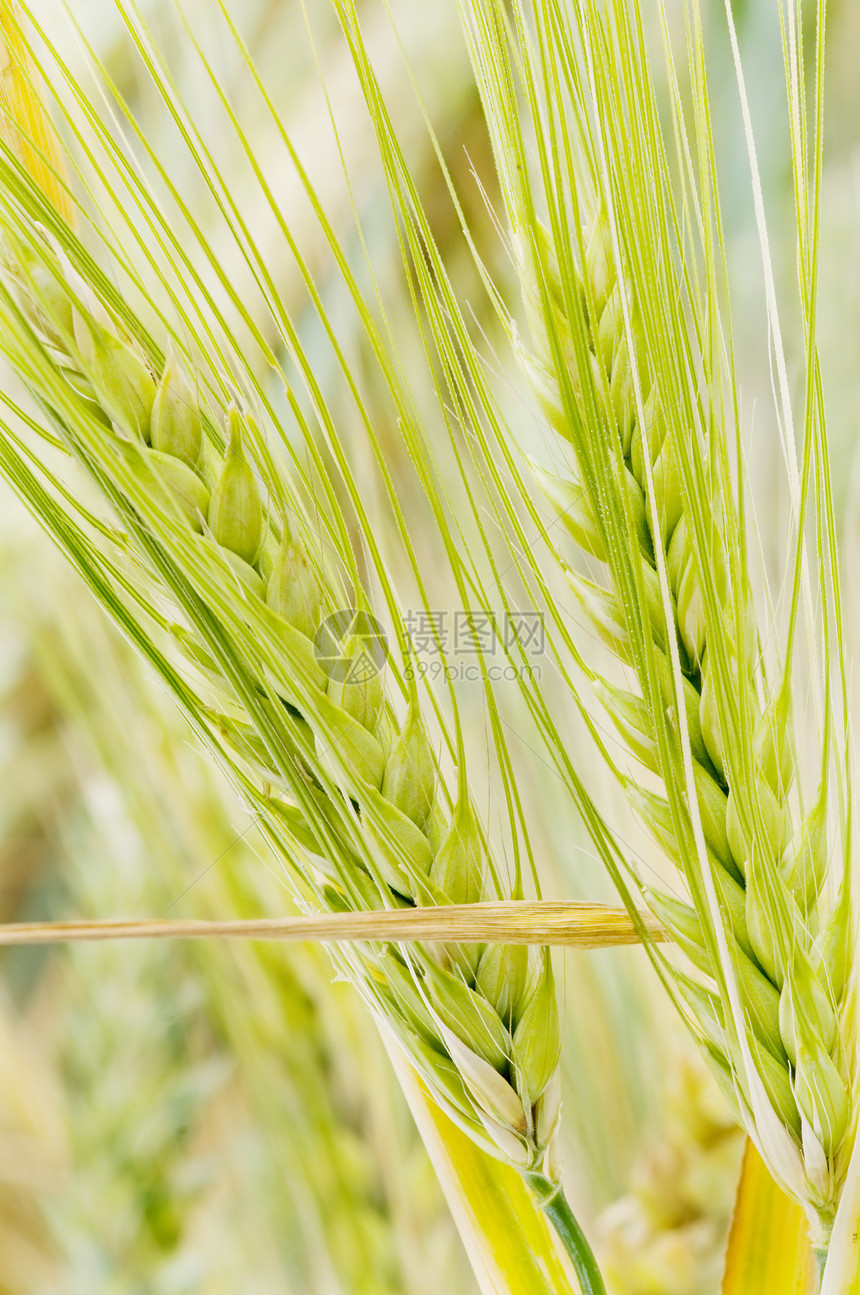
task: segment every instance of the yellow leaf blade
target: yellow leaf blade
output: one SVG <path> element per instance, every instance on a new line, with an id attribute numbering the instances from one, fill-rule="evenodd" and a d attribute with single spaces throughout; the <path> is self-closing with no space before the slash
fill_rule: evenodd
<path id="1" fill-rule="evenodd" d="M 746 1147 L 728 1244 L 721 1295 L 764 1295 L 768 1291 L 782 1295 L 806 1295 L 810 1288 L 812 1259 L 807 1220 L 802 1208 L 788 1198 L 774 1182 L 752 1142 L 748 1140 Z"/>
<path id="2" fill-rule="evenodd" d="M 434 1103 L 418 1076 L 392 1044 L 389 1054 L 467 1251 L 483 1295 L 579 1295 L 580 1286 L 545 1217 L 536 1206 L 518 1171 L 482 1152 Z"/>
<path id="3" fill-rule="evenodd" d="M 70 223 L 74 223 L 74 212 L 69 196 L 58 177 L 66 177 L 60 142 L 38 91 L 36 70 L 30 57 L 21 26 L 21 15 L 18 6 L 9 0 L 0 1 L 0 126 L 0 135 L 15 154 L 59 213 Z"/>

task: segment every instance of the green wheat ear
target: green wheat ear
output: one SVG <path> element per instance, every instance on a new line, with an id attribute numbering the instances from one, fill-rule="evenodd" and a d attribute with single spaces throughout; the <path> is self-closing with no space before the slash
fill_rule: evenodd
<path id="1" fill-rule="evenodd" d="M 820 772 L 811 807 L 804 805 L 793 728 L 792 667 L 805 554 L 799 541 L 785 657 L 775 670 L 762 653 L 751 594 L 743 512 L 732 467 L 732 361 L 702 351 L 702 337 L 731 334 L 723 312 L 721 247 L 709 242 L 683 260 L 678 249 L 671 173 L 650 76 L 637 41 L 638 6 L 584 4 L 578 33 L 554 22 L 541 4 L 533 22 L 517 6 L 512 35 L 500 5 L 463 2 L 463 12 L 508 216 L 530 338 L 508 329 L 547 424 L 558 437 L 563 470 L 536 469 L 533 481 L 552 511 L 540 524 L 577 600 L 580 623 L 620 662 L 626 685 L 596 675 L 557 605 L 549 603 L 555 630 L 590 680 L 626 754 L 659 778 L 657 791 L 607 752 L 607 759 L 648 831 L 680 872 L 684 899 L 610 863 L 619 885 L 637 887 L 696 970 L 693 978 L 670 966 L 668 982 L 776 1178 L 807 1209 L 817 1243 L 826 1245 L 854 1144 L 854 1040 L 840 944 L 854 924 L 844 889 L 839 887 L 834 842 L 849 835 L 835 808 L 850 786 L 848 769 L 834 796 L 832 735 L 839 709 L 826 710 Z M 829 587 L 838 603 L 838 579 L 822 503 L 817 538 L 823 568 L 820 616 L 830 628 Z M 705 157 L 711 154 L 707 91 L 694 66 L 690 91 L 697 105 L 696 142 Z M 711 221 L 713 194 L 680 154 L 677 165 Z M 524 544 L 519 568 L 551 599 L 539 562 Z M 568 566 L 574 550 L 560 538 L 565 531 L 599 575 L 590 580 Z M 842 661 L 837 610 L 832 659 Z M 837 935 L 831 954 L 823 953 L 825 929 Z M 580 804 L 589 802 L 576 778 L 568 778 Z M 624 57 L 637 67 L 636 77 L 624 76 Z M 619 112 L 630 129 L 618 135 Z"/>
<path id="2" fill-rule="evenodd" d="M 132 302 L 141 301 L 158 318 L 158 303 L 119 247 L 93 260 L 8 149 L 1 151 L 3 276 L 0 292 L 0 346 L 39 409 L 29 431 L 76 460 L 107 505 L 99 518 L 80 504 L 66 458 L 57 473 L 29 456 L 6 425 L 0 440 L 3 470 L 69 553 L 99 598 L 179 699 L 199 734 L 226 764 L 304 905 L 340 910 L 501 897 L 503 883 L 469 796 L 462 743 L 457 759 L 458 807 L 453 813 L 426 727 L 425 690 L 411 693 L 407 716 L 401 715 L 405 660 L 383 673 L 368 655 L 360 629 L 340 637 L 338 671 L 319 649 L 322 611 L 369 605 L 361 570 L 368 556 L 389 617 L 399 618 L 394 591 L 345 461 L 337 459 L 336 424 L 295 331 L 291 353 L 333 453 L 354 509 L 348 521 L 324 463 L 315 463 L 316 498 L 294 454 L 295 475 L 276 459 L 272 442 L 290 443 L 242 347 L 210 297 L 195 326 L 180 308 L 187 349 L 164 329 L 159 347 Z M 549 971 L 516 955 L 498 960 L 485 995 L 475 970 L 484 950 L 441 945 L 407 951 L 371 945 L 338 953 L 337 959 L 445 1112 L 486 1152 L 526 1173 L 576 1259 L 600 1286 L 593 1260 L 562 1196 L 556 1155 L 559 1103 L 545 1096 L 555 1084 L 555 1048 L 539 1048 L 534 1039 L 558 1037 L 557 1010 Z M 170 273 L 197 285 L 191 259 L 124 158 L 116 161 L 174 256 Z M 318 437 L 285 379 L 286 406 L 304 429 L 309 452 L 318 457 Z M 354 550 L 349 527 L 357 514 L 367 552 Z M 273 288 L 278 329 L 293 328 Z M 233 299 L 256 340 L 263 335 L 234 293 Z M 212 252 L 196 227 L 192 234 L 205 257 Z M 112 247 L 113 233 L 103 224 L 103 247 Z M 155 58 L 147 67 L 157 82 L 162 72 Z M 209 306 L 225 349 L 213 338 Z M 441 740 L 453 747 L 440 717 Z M 173 288 L 156 272 L 174 303 Z"/>
<path id="3" fill-rule="evenodd" d="M 841 1000 L 833 991 L 836 967 L 811 960 L 823 919 L 818 908 L 828 857 L 824 785 L 814 811 L 793 830 L 791 792 L 794 783 L 788 693 L 783 687 L 768 701 L 749 629 L 736 632 L 738 604 L 744 626 L 751 624 L 747 593 L 736 596 L 731 566 L 721 538 L 724 501 L 707 527 L 707 550 L 697 547 L 685 515 L 674 436 L 661 417 L 656 385 L 642 388 L 649 425 L 630 414 L 629 401 L 612 376 L 631 369 L 628 339 L 604 321 L 614 296 L 606 297 L 606 232 L 598 215 L 581 271 L 589 308 L 575 326 L 587 337 L 599 403 L 617 440 L 624 486 L 615 486 L 631 537 L 644 510 L 647 516 L 651 554 L 662 548 L 674 621 L 666 625 L 661 603 L 648 595 L 656 582 L 656 560 L 640 541 L 630 552 L 642 578 L 642 620 L 634 621 L 616 593 L 626 573 L 607 542 L 603 551 L 611 584 L 580 596 L 580 605 L 604 643 L 637 672 L 639 696 L 599 681 L 597 693 L 628 749 L 676 789 L 664 805 L 658 839 L 703 898 L 689 907 L 654 889 L 645 892 L 653 910 L 709 982 L 735 984 L 740 1016 L 725 996 L 719 1057 L 736 1077 L 741 1113 L 749 1120 L 756 1104 L 737 1031 L 758 1061 L 755 1073 L 767 1094 L 782 1093 L 773 1106 L 815 1191 L 809 1202 L 823 1213 L 835 1207 L 840 1146 L 849 1127 L 851 1070 L 838 1065 L 837 1017 Z M 664 708 L 670 700 L 662 687 L 655 695 L 649 666 L 664 659 L 671 636 L 681 666 L 680 687 L 699 701 L 692 709 L 685 703 L 694 792 L 687 784 L 679 728 Z M 589 538 L 607 533 L 607 505 L 579 482 L 575 499 L 579 531 Z M 693 842 L 691 794 L 706 849 L 708 878 L 718 906 L 716 914 L 704 898 L 707 886 Z M 571 321 L 555 308 L 552 323 L 568 364 L 577 365 Z M 734 753 L 743 747 L 736 703 L 739 686 L 753 759 L 744 766 Z M 539 393 L 550 422 L 558 431 L 565 421 L 560 396 L 553 401 L 545 383 Z M 572 429 L 567 436 L 589 471 L 604 471 Z M 714 621 L 700 572 L 707 562 L 718 599 Z M 651 636 L 652 652 L 637 655 L 633 645 L 643 628 Z M 531 296 L 533 331 L 541 340 L 541 309 Z M 711 932 L 718 914 L 728 960 Z M 643 376 L 652 370 L 644 347 L 635 363 Z M 630 509 L 631 490 L 638 487 L 641 497 Z M 651 809 L 643 815 L 647 826 L 655 825 Z M 547 370 L 552 362 L 544 350 L 540 363 Z M 777 1083 L 773 1063 L 785 1069 Z M 822 1180 L 818 1161 L 830 1165 Z M 803 1178 L 789 1181 L 795 1192 Z M 620 293 L 618 275 L 611 294 Z"/>
<path id="4" fill-rule="evenodd" d="M 472 902 L 499 896 L 495 869 L 468 794 L 461 751 L 458 807 L 448 810 L 415 691 L 402 721 L 392 705 L 359 612 L 331 646 L 332 659 L 319 655 L 320 612 L 344 603 L 299 511 L 275 511 L 267 495 L 289 501 L 294 489 L 264 450 L 259 423 L 248 409 L 190 396 L 212 387 L 170 349 L 164 361 L 129 337 L 142 332 L 128 311 L 124 321 L 86 277 L 82 252 L 67 230 L 64 253 L 80 265 L 69 291 L 75 328 L 62 340 L 55 322 L 69 313 L 58 299 L 59 262 L 49 243 L 36 234 L 13 270 L 16 298 L 3 297 L 3 346 L 67 448 L 89 470 L 125 526 L 125 542 L 138 563 L 137 597 L 171 621 L 173 642 L 181 645 L 191 672 L 163 670 L 211 742 L 226 758 L 284 860 L 296 859 L 295 843 L 314 851 L 308 864 L 291 863 L 295 885 L 306 903 L 338 908 Z M 531 972 L 520 953 L 502 956 L 476 976 L 483 948 L 441 945 L 409 954 L 386 950 L 346 956 L 349 973 L 373 1008 L 389 1025 L 436 1100 L 488 1152 L 559 1188 L 555 1156 L 558 1104 L 541 1103 L 559 1061 L 557 1008 L 549 964 Z M 5 212 L 18 248 L 28 235 L 12 205 Z M 201 667 L 211 701 L 202 707 L 192 692 Z M 217 733 L 202 717 L 217 714 Z M 15 305 L 23 299 L 29 325 Z"/>

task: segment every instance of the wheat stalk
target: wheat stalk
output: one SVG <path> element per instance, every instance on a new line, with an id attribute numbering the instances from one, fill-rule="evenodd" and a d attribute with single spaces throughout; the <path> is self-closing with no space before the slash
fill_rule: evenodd
<path id="1" fill-rule="evenodd" d="M 778 1179 L 808 1207 L 820 1245 L 825 1245 L 853 1143 L 854 1038 L 844 990 L 852 925 L 847 881 L 837 895 L 829 864 L 831 696 L 814 809 L 803 814 L 791 728 L 791 664 L 799 597 L 806 592 L 802 490 L 788 649 L 777 670 L 765 670 L 752 612 L 742 511 L 735 503 L 719 318 L 704 316 L 719 294 L 710 205 L 681 146 L 680 166 L 703 231 L 704 286 L 682 258 L 681 223 L 664 191 L 670 183 L 636 6 L 582 0 L 570 21 L 548 0 L 535 4 L 533 29 L 520 5 L 463 0 L 471 47 L 493 139 L 534 341 L 519 348 L 550 423 L 574 452 L 560 479 L 544 481 L 558 520 L 607 576 L 600 585 L 568 573 L 591 628 L 628 671 L 624 688 L 585 669 L 632 756 L 659 778 L 660 795 L 615 770 L 660 847 L 680 865 L 690 903 L 633 879 L 703 979 L 660 966 Z M 224 367 L 159 352 L 130 301 L 68 235 L 9 159 L 2 172 L 10 290 L 2 306 L 7 356 L 48 414 L 58 445 L 71 447 L 113 506 L 122 530 L 93 515 L 7 430 L 2 466 L 187 706 L 205 740 L 221 746 L 277 850 L 315 855 L 317 872 L 294 866 L 294 882 L 307 906 L 355 911 L 501 899 L 505 894 L 468 797 L 461 738 L 451 743 L 460 779 L 454 804 L 444 797 L 415 684 L 400 674 L 407 714 L 385 698 L 357 618 L 342 657 L 363 675 L 358 683 L 321 671 L 310 642 L 319 619 L 345 602 L 314 533 L 316 525 L 338 552 L 362 617 L 371 605 L 324 467 L 314 464 L 329 511 L 310 518 L 267 447 L 272 412 Z M 550 1170 L 554 1011 L 549 961 L 526 996 L 524 966 L 510 946 L 482 951 L 438 949 L 348 956 L 349 973 L 398 1033 L 434 1093 L 476 1139 L 528 1170 Z M 492 422 L 496 411 L 446 282 L 362 47 L 356 6 L 337 4 L 360 74 L 457 414 L 470 429 Z M 602 854 L 615 866 L 617 844 L 590 802 L 550 721 L 545 726 Z M 711 142 L 706 97 L 695 82 L 696 142 L 707 173 Z M 194 665 L 177 671 L 142 616 L 173 636 Z M 821 558 L 829 557 L 827 482 L 818 496 Z M 524 128 L 530 126 L 542 191 L 534 193 Z M 823 577 L 820 609 L 829 651 L 830 597 Z M 515 561 L 546 587 L 531 553 Z M 466 584 L 475 572 L 467 558 L 453 558 Z M 384 366 L 387 359 L 365 314 L 361 318 Z M 298 347 L 288 321 L 278 318 L 293 355 Z M 531 682 L 533 714 L 547 715 Z M 801 230 L 801 262 L 813 261 Z M 486 474 L 502 495 L 494 464 Z"/>
<path id="2" fill-rule="evenodd" d="M 574 450 L 560 480 L 544 480 L 552 507 L 550 548 L 563 523 L 588 557 L 606 565 L 602 584 L 567 571 L 589 629 L 629 672 L 622 689 L 590 669 L 559 605 L 550 603 L 555 627 L 619 730 L 623 750 L 657 777 L 659 792 L 607 758 L 657 844 L 678 866 L 690 898 L 632 879 L 693 963 L 695 976 L 659 967 L 776 1178 L 807 1210 L 814 1240 L 823 1258 L 854 1148 L 856 1047 L 849 956 L 856 928 L 850 894 L 851 771 L 834 733 L 849 737 L 833 512 L 814 338 L 816 248 L 808 209 L 798 206 L 798 254 L 807 348 L 806 457 L 802 479 L 794 460 L 793 419 L 766 236 L 762 233 L 768 320 L 776 340 L 776 405 L 795 510 L 789 621 L 782 660 L 765 659 L 752 607 L 743 494 L 733 470 L 739 412 L 723 283 L 726 278 L 699 14 L 693 3 L 690 71 L 693 126 L 686 119 L 671 49 L 667 53 L 671 106 L 684 198 L 692 194 L 689 232 L 677 208 L 637 4 L 583 0 L 568 15 L 547 0 L 530 8 L 487 0 L 463 0 L 461 7 L 513 236 L 512 248 L 536 342 L 523 344 L 479 255 L 475 257 L 553 428 Z M 495 579 L 515 567 L 550 602 L 547 580 L 510 504 L 515 465 L 479 351 L 452 290 L 364 48 L 355 3 L 338 4 L 375 119 L 380 149 L 453 408 L 483 453 L 473 459 L 496 492 L 496 515 L 519 551 Z M 792 731 L 793 677 L 801 608 L 813 640 L 822 624 L 824 717 L 817 787 L 805 801 Z M 571 763 L 563 738 L 529 680 L 522 689 L 620 887 L 629 888 L 606 828 Z M 792 138 L 798 195 L 807 183 L 802 56 L 791 42 Z M 813 594 L 805 524 L 814 498 L 819 585 Z M 832 660 L 842 673 L 842 697 L 828 678 Z M 578 696 L 580 711 L 597 737 L 588 703 Z M 860 1169 L 851 1174 L 846 1230 Z M 687 237 L 696 243 L 702 261 L 685 257 Z"/>
<path id="3" fill-rule="evenodd" d="M 778 1182 L 805 1207 L 822 1262 L 840 1198 L 845 1193 L 840 1249 L 845 1256 L 860 1169 L 854 1157 L 856 1045 L 850 953 L 857 928 L 850 894 L 851 772 L 834 520 L 814 337 L 816 245 L 809 211 L 798 205 L 798 252 L 807 348 L 805 472 L 799 475 L 789 434 L 793 422 L 764 219 L 760 214 L 770 328 L 776 340 L 776 403 L 795 510 L 787 634 L 781 661 L 763 652 L 752 607 L 743 494 L 733 470 L 739 412 L 723 283 L 726 277 L 698 9 L 692 4 L 691 128 L 666 38 L 678 170 L 693 208 L 688 232 L 678 211 L 637 5 L 583 1 L 568 16 L 549 3 L 508 8 L 495 0 L 462 0 L 461 9 L 491 138 L 533 341 L 524 344 L 483 264 L 484 277 L 550 424 L 571 452 L 560 477 L 539 474 L 552 511 L 549 520 L 530 504 L 477 350 L 396 150 L 391 122 L 378 109 L 380 145 L 418 269 L 422 294 L 454 406 L 474 436 L 476 464 L 494 489 L 496 514 L 517 548 L 511 567 L 537 589 L 559 636 L 617 727 L 623 751 L 658 778 L 657 789 L 614 761 L 569 673 L 581 715 L 655 841 L 678 867 L 690 897 L 684 901 L 633 871 L 632 880 L 693 964 L 694 976 L 657 964 Z M 811 640 L 823 641 L 823 722 L 817 788 L 805 801 L 792 727 L 798 626 L 805 615 Z M 625 688 L 594 673 L 511 505 L 511 477 L 569 579 L 589 636 L 602 641 L 624 669 Z M 622 894 L 631 884 L 552 719 L 530 680 L 522 689 Z M 787 47 L 793 98 L 792 142 L 797 194 L 806 186 L 802 55 L 796 42 Z M 603 574 L 597 584 L 569 568 L 557 543 L 564 528 Z M 805 521 L 815 501 L 814 550 L 822 578 L 813 593 Z M 834 1276 L 857 1259 L 854 1255 L 828 1265 Z M 830 680 L 831 662 L 841 672 L 841 696 Z M 345 21 L 356 26 L 355 6 L 344 1 Z M 372 84 L 356 37 L 360 71 Z M 820 95 L 815 126 L 820 166 Z M 701 255 L 685 257 L 688 235 Z"/>
<path id="4" fill-rule="evenodd" d="M 848 927 L 845 894 L 820 915 L 818 903 L 827 870 L 826 779 L 808 816 L 792 825 L 790 793 L 795 777 L 788 723 L 790 693 L 785 685 L 773 696 L 756 674 L 757 652 L 746 593 L 737 594 L 718 516 L 728 505 L 722 499 L 697 545 L 685 506 L 674 431 L 666 429 L 655 388 L 648 390 L 641 418 L 636 414 L 628 339 L 619 334 L 623 278 L 612 270 L 606 225 L 596 221 L 583 265 L 591 371 L 578 371 L 583 388 L 589 383 L 601 405 L 600 428 L 617 434 L 621 460 L 614 483 L 606 485 L 611 462 L 602 462 L 602 490 L 614 491 L 611 507 L 626 509 L 630 540 L 625 563 L 617 563 L 591 538 L 607 534 L 597 521 L 607 510 L 598 493 L 572 482 L 564 518 L 580 540 L 591 539 L 591 554 L 606 559 L 613 582 L 606 590 L 569 573 L 582 609 L 605 644 L 638 674 L 638 695 L 599 680 L 596 691 L 632 754 L 663 779 L 670 796 L 664 799 L 628 783 L 630 799 L 661 847 L 682 869 L 691 887 L 692 906 L 653 886 L 644 891 L 651 908 L 707 981 L 705 987 L 681 978 L 677 983 L 710 1047 L 715 1064 L 736 1093 L 747 1124 L 762 1136 L 764 1120 L 756 1110 L 755 1073 L 788 1137 L 770 1161 L 788 1188 L 803 1195 L 826 1229 L 839 1195 L 841 1141 L 849 1131 L 851 1071 L 839 1041 L 837 1022 L 848 968 Z M 553 402 L 543 387 L 544 406 L 556 427 L 576 442 L 560 402 Z M 712 618 L 701 572 L 708 567 L 718 591 L 718 618 Z M 690 755 L 685 759 L 680 722 L 657 719 L 684 707 Z M 622 588 L 631 553 L 639 586 L 635 600 Z M 667 625 L 660 573 L 668 579 L 672 617 Z M 695 838 L 694 815 L 699 820 L 704 860 Z M 637 650 L 644 632 L 650 652 Z M 714 665 L 718 651 L 729 669 Z M 736 758 L 751 749 L 752 762 Z M 565 353 L 573 369 L 573 345 Z M 648 373 L 644 354 L 637 368 Z"/>

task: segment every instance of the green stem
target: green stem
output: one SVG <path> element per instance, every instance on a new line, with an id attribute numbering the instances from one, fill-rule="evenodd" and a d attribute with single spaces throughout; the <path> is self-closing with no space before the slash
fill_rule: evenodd
<path id="1" fill-rule="evenodd" d="M 606 1295 L 606 1288 L 595 1257 L 579 1224 L 575 1217 L 560 1185 L 541 1174 L 525 1172 L 522 1176 L 536 1198 L 536 1203 L 548 1217 L 560 1239 L 573 1265 L 581 1287 L 582 1295 Z"/>
<path id="2" fill-rule="evenodd" d="M 815 1288 L 816 1292 L 820 1291 L 823 1279 L 824 1271 L 828 1255 L 828 1248 L 826 1244 L 823 1246 L 814 1246 L 813 1251 L 816 1267 L 816 1284 Z"/>

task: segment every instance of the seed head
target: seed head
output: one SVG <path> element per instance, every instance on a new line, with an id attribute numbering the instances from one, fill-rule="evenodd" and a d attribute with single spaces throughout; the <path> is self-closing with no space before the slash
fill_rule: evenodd
<path id="1" fill-rule="evenodd" d="M 745 869 L 747 860 L 756 852 L 774 866 L 782 853 L 785 845 L 787 827 L 785 815 L 764 778 L 755 775 L 752 789 L 737 786 L 731 790 L 726 808 L 726 832 L 733 856 L 741 870 Z"/>
<path id="2" fill-rule="evenodd" d="M 625 348 L 626 344 L 620 288 L 617 283 L 609 297 L 600 317 L 597 333 L 597 350 L 604 364 L 607 377 L 611 375 L 619 352 Z"/>
<path id="3" fill-rule="evenodd" d="M 836 1044 L 837 1022 L 828 990 L 815 973 L 810 958 L 796 945 L 780 998 L 780 1030 L 786 1052 L 793 1065 L 797 1063 L 802 1038 L 815 1039 L 829 1054 Z"/>
<path id="4" fill-rule="evenodd" d="M 737 880 L 741 880 L 741 873 L 730 846 L 726 830 L 727 797 L 705 768 L 694 759 L 693 764 L 694 781 L 702 827 L 706 843 L 720 862 Z"/>
<path id="5" fill-rule="evenodd" d="M 562 524 L 578 545 L 592 556 L 603 559 L 605 555 L 603 541 L 584 491 L 577 483 L 560 478 L 532 463 L 531 468 L 534 478 Z"/>
<path id="6" fill-rule="evenodd" d="M 645 456 L 647 452 L 649 462 L 653 464 L 659 455 L 667 435 L 666 423 L 660 405 L 656 388 L 652 388 L 643 408 L 645 435 L 638 421 L 631 441 L 630 464 L 632 473 L 643 492 L 647 489 L 647 475 L 645 469 Z"/>
<path id="7" fill-rule="evenodd" d="M 850 924 L 846 906 L 845 884 L 843 880 L 835 902 L 811 948 L 810 959 L 814 974 L 827 988 L 833 1002 L 838 1003 L 842 997 L 847 978 L 849 965 L 849 940 Z"/>
<path id="8" fill-rule="evenodd" d="M 652 734 L 652 725 L 649 712 L 643 700 L 626 691 L 599 679 L 592 682 L 592 690 L 607 711 L 628 749 L 648 768 L 655 772 L 659 771 L 656 746 Z"/>
<path id="9" fill-rule="evenodd" d="M 285 535 L 277 554 L 268 584 L 267 601 L 272 610 L 307 637 L 312 640 L 319 628 L 322 612 L 322 595 L 319 583 L 303 543 Z"/>
<path id="10" fill-rule="evenodd" d="M 369 651 L 366 637 L 360 633 L 345 637 L 340 644 L 340 672 L 329 680 L 328 693 L 332 701 L 360 723 L 370 732 L 374 732 L 377 726 L 384 697 L 383 677 L 378 665 Z"/>
<path id="11" fill-rule="evenodd" d="M 162 486 L 174 507 L 178 507 L 193 529 L 199 532 L 203 530 L 203 521 L 207 514 L 210 495 L 204 484 L 188 465 L 180 459 L 154 449 L 145 448 L 144 453 L 145 457 L 141 464 L 141 481 L 151 490 L 158 485 Z"/>
<path id="12" fill-rule="evenodd" d="M 745 911 L 748 931 L 755 957 L 770 979 L 779 989 L 783 986 L 785 974 L 785 960 L 792 945 L 793 927 L 791 908 L 791 898 L 778 875 L 765 858 L 755 852 L 747 860 L 745 866 Z"/>
<path id="13" fill-rule="evenodd" d="M 154 449 L 184 462 L 191 468 L 195 467 L 200 456 L 203 432 L 200 411 L 196 395 L 172 348 L 168 347 L 164 368 L 156 393 L 151 414 L 151 442 Z"/>
<path id="14" fill-rule="evenodd" d="M 410 703 L 405 721 L 387 762 L 382 789 L 382 795 L 421 828 L 426 821 L 435 795 L 436 779 L 436 767 L 432 750 L 421 720 L 417 704 L 413 699 Z"/>
<path id="15" fill-rule="evenodd" d="M 458 1039 L 501 1074 L 507 1073 L 512 1048 L 510 1035 L 495 1012 L 484 998 L 469 988 L 460 978 L 435 965 L 430 966 L 427 977 L 431 1006 L 445 1026 L 449 1028 Z"/>
<path id="16" fill-rule="evenodd" d="M 463 904 L 479 902 L 483 891 L 483 850 L 480 835 L 468 800 L 462 800 L 458 805 L 448 831 L 433 861 L 430 873 L 431 879 L 451 904 Z"/>
<path id="17" fill-rule="evenodd" d="M 484 1112 L 516 1136 L 526 1134 L 528 1124 L 522 1100 L 506 1078 L 483 1058 L 463 1043 L 456 1033 L 443 1024 L 441 1028 L 443 1039 L 469 1090 Z"/>
<path id="18" fill-rule="evenodd" d="M 97 400 L 117 428 L 127 436 L 149 441 L 151 414 L 157 388 L 147 366 L 131 345 L 125 343 L 93 318 L 86 319 L 75 309 L 74 314 L 74 337 L 82 370 L 91 384 Z"/>
<path id="19" fill-rule="evenodd" d="M 427 838 L 415 824 L 380 792 L 375 789 L 366 789 L 362 797 L 362 819 L 374 863 L 389 885 L 400 894 L 421 900 L 425 898 L 423 882 L 431 871 L 432 851 Z"/>
<path id="20" fill-rule="evenodd" d="M 756 764 L 768 781 L 775 796 L 783 798 L 789 793 L 794 777 L 794 770 L 789 731 L 790 705 L 790 691 L 781 687 L 776 697 L 760 720 L 754 738 L 754 752 Z"/>
<path id="21" fill-rule="evenodd" d="M 610 295 L 617 281 L 617 274 L 611 248 L 611 238 L 608 223 L 604 214 L 600 213 L 594 222 L 586 249 L 586 277 L 590 284 L 598 319 L 606 307 Z"/>
<path id="22" fill-rule="evenodd" d="M 779 992 L 754 962 L 738 950 L 734 950 L 734 961 L 743 1004 L 748 1014 L 752 1030 L 771 1055 L 784 1064 L 787 1060 L 779 1026 Z"/>
<path id="23" fill-rule="evenodd" d="M 803 822 L 799 831 L 785 849 L 779 863 L 780 873 L 803 911 L 808 911 L 814 905 L 825 879 L 828 861 L 827 832 L 826 789 L 822 788 L 818 801 Z"/>
<path id="24" fill-rule="evenodd" d="M 524 945 L 489 945 L 481 955 L 475 975 L 475 987 L 492 1003 L 503 1022 L 511 1028 L 517 1019 L 526 987 L 528 972 L 528 948 Z"/>
<path id="25" fill-rule="evenodd" d="M 629 454 L 635 423 L 635 392 L 629 354 L 626 346 L 622 346 L 616 354 L 610 381 L 609 396 L 609 404 L 615 420 L 615 427 L 620 439 L 622 452 L 625 456 Z"/>
<path id="26" fill-rule="evenodd" d="M 536 986 L 526 1003 L 514 1032 L 514 1059 L 517 1087 L 527 1108 L 533 1106 L 550 1081 L 558 1065 L 560 1050 L 560 1037 L 554 980 L 550 954 L 544 951 L 541 973 Z"/>
<path id="27" fill-rule="evenodd" d="M 798 1039 L 797 1067 L 795 1073 L 794 1092 L 799 1109 L 812 1128 L 826 1156 L 830 1156 L 846 1131 L 850 1114 L 850 1103 L 846 1087 L 833 1060 L 815 1037 L 806 1040 L 802 1030 Z"/>
<path id="28" fill-rule="evenodd" d="M 245 454 L 242 441 L 242 420 L 238 411 L 233 405 L 229 412 L 229 442 L 219 477 L 211 495 L 208 518 L 209 526 L 216 541 L 251 565 L 262 540 L 263 526 L 262 504 L 254 471 Z"/>
<path id="29" fill-rule="evenodd" d="M 693 907 L 674 897 L 646 886 L 644 892 L 651 907 L 666 930 L 692 963 L 707 976 L 713 974 L 713 967 L 706 947 L 700 919 L 696 911 Z"/>
<path id="30" fill-rule="evenodd" d="M 630 646 L 624 617 L 615 597 L 601 587 L 569 570 L 566 574 L 568 582 L 595 634 L 615 655 L 625 662 L 630 662 Z"/>

